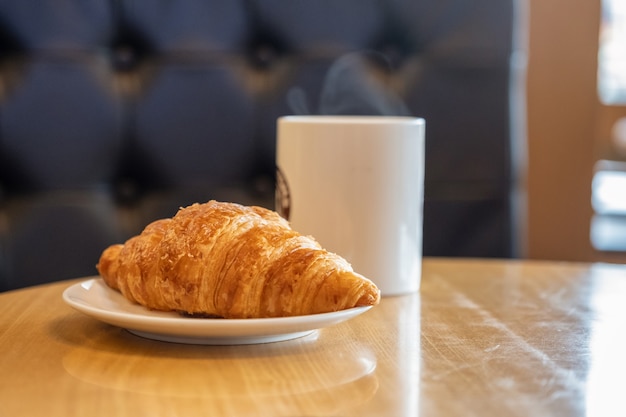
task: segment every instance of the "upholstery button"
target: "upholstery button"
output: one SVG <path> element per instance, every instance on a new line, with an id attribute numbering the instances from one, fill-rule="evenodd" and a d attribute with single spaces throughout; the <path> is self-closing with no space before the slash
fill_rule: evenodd
<path id="1" fill-rule="evenodd" d="M 128 71 L 132 69 L 136 66 L 137 62 L 137 55 L 134 49 L 129 45 L 121 45 L 114 47 L 112 53 L 112 59 L 114 68 L 120 71 Z"/>
<path id="2" fill-rule="evenodd" d="M 388 44 L 383 46 L 379 49 L 381 54 L 384 59 L 377 59 L 379 65 L 384 66 L 388 70 L 396 69 L 401 66 L 407 54 L 406 54 L 404 49 L 401 45 L 393 44 Z"/>
<path id="3" fill-rule="evenodd" d="M 260 67 L 265 68 L 269 67 L 275 61 L 277 56 L 277 50 L 270 45 L 266 44 L 259 44 L 254 48 L 253 55 L 253 61 L 255 65 Z"/>
<path id="4" fill-rule="evenodd" d="M 134 180 L 127 178 L 119 180 L 116 184 L 115 189 L 115 193 L 117 200 L 121 203 L 131 203 L 138 198 L 139 191 L 137 183 Z"/>
<path id="5" fill-rule="evenodd" d="M 252 184 L 254 192 L 259 195 L 263 195 L 274 192 L 274 182 L 273 178 L 267 175 L 258 175 L 252 179 Z"/>

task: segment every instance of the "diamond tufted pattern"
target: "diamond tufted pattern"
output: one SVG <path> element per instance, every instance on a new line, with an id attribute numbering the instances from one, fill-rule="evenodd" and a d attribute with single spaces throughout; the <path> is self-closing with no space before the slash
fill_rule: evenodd
<path id="1" fill-rule="evenodd" d="M 108 244 L 124 240 L 153 219 L 174 214 L 179 206 L 212 198 L 273 207 L 275 123 L 279 116 L 292 113 L 409 114 L 427 119 L 427 153 L 424 231 L 425 255 L 514 257 L 516 208 L 510 194 L 518 185 L 519 172 L 510 154 L 520 136 L 510 132 L 518 117 L 511 104 L 520 92 L 510 87 L 516 73 L 510 61 L 515 52 L 516 2 L 512 0 L 295 0 L 206 0 L 11 1 L 0 1 L 0 290 L 92 274 L 100 252 Z"/>

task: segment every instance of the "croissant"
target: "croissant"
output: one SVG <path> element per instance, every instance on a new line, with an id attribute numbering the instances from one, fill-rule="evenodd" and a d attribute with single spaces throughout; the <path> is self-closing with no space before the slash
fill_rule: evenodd
<path id="1" fill-rule="evenodd" d="M 314 238 L 302 235 L 291 229 L 289 223 L 273 211 L 259 207 L 212 201 L 202 204 L 196 204 L 180 209 L 174 217 L 155 221 L 147 226 L 140 235 L 131 238 L 123 244 L 112 245 L 104 250 L 96 267 L 108 286 L 119 291 L 128 299 L 153 310 L 176 311 L 185 314 L 227 318 L 251 318 L 292 316 L 331 312 L 361 306 L 372 306 L 380 301 L 380 292 L 374 283 L 354 271 L 349 263 L 338 255 L 324 250 Z"/>

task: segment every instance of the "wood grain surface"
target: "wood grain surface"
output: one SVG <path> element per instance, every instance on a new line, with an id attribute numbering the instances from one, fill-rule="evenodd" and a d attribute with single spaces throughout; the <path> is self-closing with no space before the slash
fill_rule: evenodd
<path id="1" fill-rule="evenodd" d="M 429 259 L 424 260 L 421 293 L 383 299 L 382 303 L 361 316 L 296 340 L 258 345 L 234 346 L 206 346 L 175 344 L 144 339 L 74 311 L 60 298 L 64 289 L 77 281 L 67 281 L 0 294 L 0 417 L 75 416 L 537 416 L 626 416 L 623 398 L 626 372 L 626 266 L 520 261 Z"/>

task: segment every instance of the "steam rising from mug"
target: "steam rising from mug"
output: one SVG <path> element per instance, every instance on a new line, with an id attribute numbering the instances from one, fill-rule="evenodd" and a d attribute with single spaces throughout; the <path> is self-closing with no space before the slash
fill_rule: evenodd
<path id="1" fill-rule="evenodd" d="M 384 55 L 376 52 L 369 51 L 365 52 L 357 52 L 344 55 L 337 59 L 329 69 L 325 78 L 320 96 L 319 106 L 317 114 L 324 115 L 370 115 L 393 116 L 409 116 L 410 114 L 402 99 L 394 92 L 390 83 L 389 74 L 391 70 L 391 65 Z M 287 93 L 287 101 L 294 114 L 299 115 L 312 114 L 307 99 L 306 93 L 300 87 L 294 87 Z"/>

